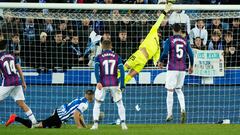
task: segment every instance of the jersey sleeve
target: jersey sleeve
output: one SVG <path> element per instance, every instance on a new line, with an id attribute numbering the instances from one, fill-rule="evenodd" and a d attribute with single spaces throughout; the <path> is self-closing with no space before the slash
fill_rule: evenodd
<path id="1" fill-rule="evenodd" d="M 124 79 L 125 79 L 125 75 L 124 68 L 121 57 L 119 57 L 118 60 L 118 69 L 120 70 L 120 74 L 121 74 L 119 81 L 120 79 L 120 88 L 125 88 Z"/>
<path id="2" fill-rule="evenodd" d="M 100 74 L 99 76 L 100 72 L 99 74 L 100 64 L 99 57 L 96 57 L 95 60 L 95 75 L 97 83 L 101 82 L 100 81 Z"/>
<path id="3" fill-rule="evenodd" d="M 15 56 L 14 57 L 15 65 L 20 65 L 20 59 Z"/>
<path id="4" fill-rule="evenodd" d="M 80 106 L 77 107 L 77 109 L 81 114 L 85 111 L 87 110 L 88 106 L 86 103 L 82 103 L 78 105 Z"/>
<path id="5" fill-rule="evenodd" d="M 166 59 L 168 56 L 168 55 L 170 44 L 170 38 L 169 40 L 168 38 L 164 44 L 163 50 L 162 54 L 160 58 L 160 62 L 163 62 L 165 58 Z"/>
<path id="6" fill-rule="evenodd" d="M 187 45 L 187 50 L 189 57 L 190 61 L 190 65 L 193 66 L 194 62 L 194 55 L 192 49 L 190 45 L 190 42 L 188 42 Z"/>
<path id="7" fill-rule="evenodd" d="M 157 32 L 157 31 L 161 24 L 164 19 L 165 15 L 162 13 L 159 17 L 155 24 L 153 25 L 150 31 L 150 33 Z"/>

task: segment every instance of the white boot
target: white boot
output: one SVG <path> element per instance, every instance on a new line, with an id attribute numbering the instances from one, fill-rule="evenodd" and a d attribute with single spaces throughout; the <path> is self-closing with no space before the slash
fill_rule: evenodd
<path id="1" fill-rule="evenodd" d="M 98 129 L 98 125 L 99 124 L 95 123 L 94 124 L 91 128 L 90 130 L 97 130 Z"/>
<path id="2" fill-rule="evenodd" d="M 128 130 L 128 128 L 125 122 L 121 123 L 122 130 Z"/>

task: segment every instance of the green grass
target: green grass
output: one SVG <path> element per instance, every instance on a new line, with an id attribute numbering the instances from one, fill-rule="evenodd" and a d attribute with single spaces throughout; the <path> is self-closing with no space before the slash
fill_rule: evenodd
<path id="1" fill-rule="evenodd" d="M 88 129 L 76 129 L 74 125 L 65 125 L 60 129 L 28 129 L 22 126 L 18 125 L 12 125 L 7 128 L 2 125 L 0 125 L 0 135 L 239 135 L 240 133 L 240 125 L 233 124 L 229 125 L 203 124 L 188 124 L 184 125 L 176 124 L 168 124 L 164 125 L 161 124 L 157 125 L 128 125 L 129 129 L 128 131 L 122 131 L 120 127 L 121 126 L 111 125 L 100 125 L 99 130 L 95 131 L 92 131 Z"/>

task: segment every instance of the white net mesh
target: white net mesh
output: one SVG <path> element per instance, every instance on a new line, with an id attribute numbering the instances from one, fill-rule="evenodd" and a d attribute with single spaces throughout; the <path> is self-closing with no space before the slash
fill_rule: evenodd
<path id="1" fill-rule="evenodd" d="M 26 94 L 26 102 L 31 108 L 38 119 L 43 119 L 49 116 L 54 109 L 65 103 L 69 102 L 77 96 L 82 96 L 85 89 L 95 89 L 95 80 L 90 61 L 94 58 L 97 46 L 99 46 L 100 39 L 99 34 L 103 38 L 110 36 L 114 46 L 113 50 L 121 56 L 125 62 L 132 53 L 136 51 L 141 42 L 146 36 L 159 15 L 159 11 L 103 10 L 55 10 L 47 9 L 43 10 L 31 9 L 4 9 L 2 19 L 0 22 L 0 32 L 3 37 L 8 40 L 8 51 L 18 56 L 21 60 L 21 65 L 25 67 L 24 70 L 28 87 Z M 209 44 L 213 44 L 213 49 L 219 49 L 224 51 L 225 67 L 225 73 L 223 77 L 207 77 L 187 76 L 184 87 L 184 92 L 186 101 L 187 115 L 187 123 L 214 123 L 225 119 L 229 119 L 234 123 L 239 123 L 240 93 L 239 81 L 240 77 L 239 60 L 240 56 L 239 39 L 239 25 L 240 11 L 185 11 L 186 15 L 190 17 L 190 25 L 191 29 L 189 35 L 195 48 L 209 50 Z M 164 123 L 166 115 L 166 91 L 163 85 L 165 81 L 165 70 L 160 70 L 154 67 L 152 61 L 149 61 L 145 69 L 127 85 L 126 91 L 123 95 L 124 103 L 126 109 L 127 119 L 127 123 Z M 118 119 L 117 108 L 110 100 L 110 95 L 104 103 L 101 109 L 105 114 L 104 123 L 113 123 Z M 11 113 L 16 113 L 23 116 L 22 111 L 15 105 L 11 99 L 9 99 L 0 104 L 0 120 L 6 120 Z M 171 34 L 171 29 L 166 17 L 159 30 L 161 47 L 165 41 Z M 179 122 L 179 108 L 176 95 L 174 95 L 174 123 Z M 195 29 L 195 23 L 200 20 L 203 20 L 203 25 L 208 35 L 202 34 L 203 30 Z M 87 122 L 92 122 L 92 104 L 89 109 L 85 114 L 85 118 Z M 93 30 L 98 35 L 89 37 Z M 200 43 L 196 40 L 200 37 Z M 219 47 L 221 43 L 222 48 Z"/>

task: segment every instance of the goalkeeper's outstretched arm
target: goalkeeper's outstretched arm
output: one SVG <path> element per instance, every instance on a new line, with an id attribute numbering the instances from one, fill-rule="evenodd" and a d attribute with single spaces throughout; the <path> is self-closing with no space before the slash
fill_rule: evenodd
<path id="1" fill-rule="evenodd" d="M 172 2 L 168 2 L 170 3 L 166 4 L 165 9 L 163 10 L 155 24 L 153 26 L 151 32 L 153 30 L 157 30 L 160 26 L 162 22 L 167 14 L 171 9 L 172 5 Z"/>

